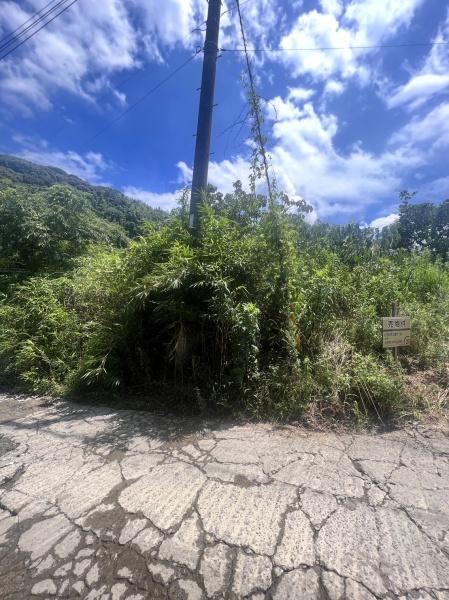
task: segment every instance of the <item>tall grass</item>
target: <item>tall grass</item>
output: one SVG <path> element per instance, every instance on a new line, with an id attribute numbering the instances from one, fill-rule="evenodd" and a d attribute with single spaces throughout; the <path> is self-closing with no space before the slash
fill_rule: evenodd
<path id="1" fill-rule="evenodd" d="M 258 417 L 297 418 L 307 413 L 362 420 L 383 419 L 408 412 L 411 405 L 404 386 L 404 372 L 413 367 L 445 369 L 449 360 L 449 274 L 447 266 L 428 255 L 404 252 L 362 251 L 360 260 L 345 261 L 325 240 L 301 238 L 302 229 L 281 204 L 275 212 L 265 210 L 263 199 L 247 196 L 237 188 L 234 196 L 211 198 L 202 211 L 201 237 L 194 241 L 189 234 L 183 207 L 165 224 L 148 226 L 144 234 L 120 251 L 94 245 L 63 277 L 38 276 L 11 288 L 0 304 L 0 363 L 4 379 L 34 390 L 58 392 L 75 389 L 110 390 L 143 394 L 150 404 L 156 393 L 171 404 L 175 400 L 195 410 L 228 410 Z M 413 345 L 404 352 L 401 366 L 382 347 L 380 317 L 388 315 L 392 301 L 399 301 L 403 310 L 413 318 Z M 279 250 L 279 231 L 282 244 L 282 261 Z"/>

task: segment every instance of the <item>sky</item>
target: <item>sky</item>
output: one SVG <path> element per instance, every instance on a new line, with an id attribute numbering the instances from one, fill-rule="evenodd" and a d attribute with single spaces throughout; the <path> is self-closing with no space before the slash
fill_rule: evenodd
<path id="1" fill-rule="evenodd" d="M 449 198 L 449 0 L 241 0 L 241 12 L 251 54 L 265 121 L 264 126 L 273 173 L 280 188 L 294 198 L 303 198 L 314 207 L 310 218 L 339 223 L 356 221 L 380 227 L 395 221 L 400 190 L 417 191 L 415 201 L 439 201 Z M 53 22 L 0 62 L 0 152 L 61 168 L 96 184 L 110 185 L 155 207 L 174 208 L 179 191 L 191 181 L 202 64 L 201 48 L 208 0 L 78 0 Z M 242 75 L 245 67 L 242 45 L 235 0 L 223 3 L 213 131 L 209 182 L 226 193 L 239 178 L 247 187 L 251 149 L 250 134 Z M 1 0 L 0 39 L 14 30 L 45 5 L 45 0 Z"/>

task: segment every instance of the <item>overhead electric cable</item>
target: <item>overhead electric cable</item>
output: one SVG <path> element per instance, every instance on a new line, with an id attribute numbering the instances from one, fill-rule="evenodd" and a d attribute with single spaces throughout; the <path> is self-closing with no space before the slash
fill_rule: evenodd
<path id="1" fill-rule="evenodd" d="M 0 47 L 9 39 L 16 36 L 18 32 L 37 17 L 51 5 L 56 0 L 52 0 L 44 6 L 41 10 L 36 12 L 23 23 L 4 37 L 0 39 Z"/>
<path id="2" fill-rule="evenodd" d="M 266 48 L 221 48 L 221 52 L 238 52 L 247 53 L 252 52 L 256 53 L 299 52 L 328 51 L 368 49 L 381 49 L 396 48 L 419 47 L 444 46 L 449 45 L 449 41 L 445 42 L 412 43 L 396 44 L 369 45 L 359 46 L 324 47 L 283 48 L 278 48 L 274 49 Z"/>
<path id="3" fill-rule="evenodd" d="M 85 144 L 89 143 L 97 138 L 116 123 L 120 120 L 151 95 L 163 86 L 167 82 L 188 65 L 203 50 L 199 49 L 185 61 L 172 71 L 163 79 L 155 85 L 132 104 L 124 111 L 118 115 L 104 127 L 91 137 L 87 139 L 84 143 Z"/>
<path id="4" fill-rule="evenodd" d="M 134 70 L 133 72 L 121 80 L 115 85 L 119 87 L 127 83 L 133 79 L 137 76 L 141 74 L 141 70 Z M 180 42 L 183 43 L 192 35 L 197 31 L 201 31 L 200 27 L 205 23 L 205 21 L 199 24 L 186 35 Z M 96 102 L 102 99 L 107 97 L 112 94 L 117 90 L 114 89 L 109 89 L 100 94 L 101 95 L 96 98 Z M 61 134 L 69 125 L 66 123 L 55 132 L 49 139 L 53 140 Z M 120 118 L 120 115 L 117 117 Z M 199 51 L 196 52 L 199 53 Z"/>
<path id="5" fill-rule="evenodd" d="M 32 23 L 14 35 L 7 41 L 3 43 L 0 43 L 0 51 L 4 50 L 9 46 L 16 43 L 22 39 L 24 35 L 41 23 L 45 21 L 49 17 L 53 16 L 56 10 L 60 8 L 70 0 L 59 0 L 54 6 L 40 16 Z"/>
<path id="6" fill-rule="evenodd" d="M 21 46 L 27 41 L 33 37 L 39 32 L 46 27 L 58 17 L 70 8 L 74 4 L 79 0 L 72 0 L 70 4 L 66 5 L 64 8 L 38 28 L 38 29 L 34 31 L 28 36 L 17 44 L 7 52 L 0 57 L 0 61 L 4 59 Z"/>
<path id="7" fill-rule="evenodd" d="M 224 15 L 237 9 L 237 7 L 236 2 L 233 7 L 229 8 L 223 12 L 222 11 L 221 16 L 225 16 Z M 244 0 L 244 1 L 240 3 L 240 8 L 249 2 L 253 0 Z"/>

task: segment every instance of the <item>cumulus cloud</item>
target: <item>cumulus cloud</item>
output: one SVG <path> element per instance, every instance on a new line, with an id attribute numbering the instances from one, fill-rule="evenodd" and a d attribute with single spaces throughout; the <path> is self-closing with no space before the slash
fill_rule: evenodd
<path id="1" fill-rule="evenodd" d="M 113 166 L 103 157 L 102 153 L 88 152 L 85 154 L 80 154 L 74 151 L 53 151 L 43 146 L 42 147 L 33 149 L 31 147 L 23 150 L 17 154 L 21 158 L 46 166 L 52 166 L 62 169 L 68 173 L 79 177 L 93 184 L 102 185 L 109 185 L 104 180 L 104 175 Z"/>
<path id="2" fill-rule="evenodd" d="M 445 21 L 440 27 L 437 34 L 433 41 L 436 45 L 432 47 L 421 68 L 413 74 L 409 81 L 396 89 L 388 95 L 387 104 L 389 108 L 393 108 L 403 105 L 408 105 L 410 109 L 415 109 L 425 103 L 428 99 L 444 92 L 449 94 L 449 46 L 441 44 L 449 39 L 449 9 Z"/>
<path id="3" fill-rule="evenodd" d="M 348 5 L 344 14 L 345 21 L 352 25 L 352 29 L 354 33 L 354 40 L 356 45 L 374 45 L 396 34 L 402 27 L 410 25 L 417 8 L 423 4 L 425 0 L 399 0 L 392 2 L 380 2 L 377 0 L 352 0 Z"/>
<path id="4" fill-rule="evenodd" d="M 307 89 L 302 87 L 292 87 L 294 88 L 289 88 L 288 99 L 294 102 L 301 103 L 311 99 L 315 92 L 311 89 Z"/>
<path id="5" fill-rule="evenodd" d="M 177 206 L 177 202 L 180 197 L 181 191 L 162 193 L 153 192 L 133 186 L 127 186 L 122 189 L 124 194 L 130 197 L 141 201 L 155 208 L 161 208 L 165 210 L 171 210 Z"/>
<path id="6" fill-rule="evenodd" d="M 278 31 L 284 27 L 285 21 L 285 17 L 282 10 L 282 5 L 280 0 L 252 0 L 246 3 L 241 2 L 241 11 L 248 40 L 256 47 L 265 49 L 269 47 Z M 225 5 L 221 27 L 220 45 L 224 47 L 242 46 L 241 39 L 240 24 L 237 11 L 235 5 L 235 0 L 228 0 Z M 259 57 L 259 58 L 263 63 L 263 57 Z"/>
<path id="7" fill-rule="evenodd" d="M 324 80 L 333 76 L 350 77 L 356 74 L 357 64 L 354 50 L 344 50 L 332 52 L 309 51 L 297 52 L 293 50 L 303 48 L 310 49 L 324 47 L 347 47 L 351 45 L 353 40 L 352 32 L 341 25 L 339 20 L 333 13 L 322 13 L 315 10 L 300 15 L 289 32 L 280 40 L 280 47 L 286 51 L 273 54 L 281 60 L 292 69 L 292 74 L 297 77 L 306 74 L 317 80 Z"/>
<path id="8" fill-rule="evenodd" d="M 193 48 L 201 38 L 198 33 L 190 34 L 197 23 L 202 22 L 207 10 L 207 0 L 101 0 L 101 2 L 87 2 L 75 4 L 5 60 L 0 62 L 0 101 L 14 110 L 29 116 L 37 109 L 44 110 L 51 108 L 53 93 L 62 90 L 91 100 L 110 88 L 110 78 L 117 72 L 138 68 L 148 61 L 161 61 L 163 52 L 178 45 L 187 48 Z M 4 32 L 13 30 L 27 20 L 36 9 L 35 2 L 22 2 L 10 0 L 2 3 L 0 14 L 0 28 Z M 116 92 L 115 97 L 119 105 L 124 103 L 124 96 Z"/>
<path id="9" fill-rule="evenodd" d="M 26 43 L 22 48 L 0 63 L 1 97 L 2 101 L 14 107 L 17 101 L 30 108 L 48 109 L 51 105 L 51 93 L 56 90 L 63 90 L 89 98 L 86 88 L 87 83 L 112 72 L 134 67 L 136 63 L 137 39 L 123 3 L 119 0 L 103 0 L 103 2 L 75 4 L 55 21 Z M 13 29 L 29 18 L 34 9 L 25 10 L 19 2 L 6 2 L 0 14 L 0 20 L 5 27 Z"/>
<path id="10" fill-rule="evenodd" d="M 207 0 L 103 0 L 75 4 L 0 64 L 0 101 L 11 110 L 30 117 L 38 110 L 50 110 L 55 92 L 65 91 L 92 102 L 107 90 L 118 104 L 125 104 L 126 98 L 111 85 L 113 75 L 121 71 L 137 69 L 151 62 L 163 62 L 168 51 L 178 48 L 194 51 L 202 42 L 204 21 L 207 13 Z M 242 6 L 249 38 L 258 45 L 266 46 L 274 29 L 283 18 L 277 12 L 278 0 L 260 0 Z M 38 9 L 36 1 L 5 0 L 0 11 L 0 33 L 15 30 Z M 240 44 L 240 32 L 234 1 L 223 2 L 224 15 L 221 26 L 221 45 L 235 46 Z"/>
<path id="11" fill-rule="evenodd" d="M 92 101 L 108 90 L 116 103 L 124 105 L 127 98 L 110 84 L 116 72 L 139 68 L 149 61 L 163 61 L 166 51 L 176 47 L 192 49 L 201 43 L 201 33 L 191 31 L 203 23 L 207 10 L 207 0 L 104 0 L 96 3 L 76 4 L 6 60 L 0 62 L 0 101 L 12 109 L 30 117 L 37 109 L 50 110 L 55 93 L 62 90 Z M 258 0 L 246 3 L 242 7 L 248 38 L 255 46 L 267 49 L 279 46 L 285 49 L 299 47 L 343 46 L 376 44 L 393 35 L 403 26 L 409 24 L 416 9 L 424 0 L 402 0 L 392 3 L 380 3 L 376 0 L 320 0 L 316 9 L 305 12 L 301 1 L 291 5 L 298 14 L 292 23 L 287 21 L 280 0 Z M 369 71 L 363 60 L 368 50 L 340 50 L 327 52 L 274 52 L 255 57 L 261 63 L 265 56 L 288 67 L 295 78 L 306 74 L 316 81 L 326 81 L 326 95 L 343 93 L 344 86 L 342 82 L 352 77 L 363 83 L 369 82 Z M 26 20 L 36 8 L 34 1 L 6 0 L 0 13 L 0 28 L 5 32 L 14 29 Z M 233 0 L 223 3 L 225 13 L 222 20 L 221 46 L 241 45 L 238 19 Z M 438 90 L 446 85 L 444 75 L 434 67 L 433 74 L 440 77 L 428 83 Z M 426 83 L 418 81 L 396 98 L 398 102 Z M 443 63 L 435 55 L 428 61 Z"/>
<path id="12" fill-rule="evenodd" d="M 240 180 L 243 184 L 247 184 L 250 168 L 250 163 L 245 157 L 237 156 L 230 160 L 225 160 L 220 162 L 212 161 L 209 166 L 209 175 L 208 180 L 210 184 L 214 186 L 222 192 L 227 193 L 232 191 L 234 182 Z M 192 168 L 187 165 L 184 161 L 180 161 L 177 165 L 180 172 L 180 180 L 186 185 L 190 185 L 192 178 Z"/>
<path id="13" fill-rule="evenodd" d="M 323 11 L 323 12 L 332 14 L 336 16 L 340 16 L 344 9 L 342 0 L 320 0 L 320 5 Z"/>
<path id="14" fill-rule="evenodd" d="M 300 107 L 289 98 L 276 97 L 265 106 L 267 119 L 272 128 L 272 143 L 269 148 L 273 171 L 280 187 L 293 198 L 303 197 L 315 207 L 315 215 L 322 218 L 339 215 L 361 215 L 365 208 L 387 197 L 399 187 L 400 179 L 395 172 L 393 166 L 408 160 L 398 152 L 391 151 L 388 155 L 376 157 L 356 147 L 347 156 L 340 153 L 334 148 L 334 139 L 338 131 L 338 120 L 334 114 L 317 113 L 312 103 L 308 102 Z M 209 181 L 223 192 L 231 191 L 233 182 L 239 179 L 246 185 L 250 169 L 249 159 L 237 155 L 231 160 L 211 163 Z M 192 176 L 186 164 L 178 165 L 187 178 Z M 265 184 L 261 180 L 260 185 L 262 192 Z"/>
<path id="15" fill-rule="evenodd" d="M 329 113 L 318 113 L 312 104 L 308 103 L 299 112 L 273 124 L 274 144 L 270 152 L 282 188 L 289 194 L 299 194 L 312 204 L 320 217 L 327 217 L 341 214 L 350 215 L 360 213 L 368 206 L 388 196 L 400 181 L 391 166 L 389 157 L 377 157 L 363 150 L 359 147 L 355 147 L 346 155 L 337 151 L 333 142 L 339 127 L 337 116 Z"/>
<path id="16" fill-rule="evenodd" d="M 392 214 L 374 219 L 369 225 L 370 227 L 378 229 L 383 229 L 383 228 L 393 224 L 394 223 L 399 220 L 399 215 L 395 213 L 392 213 Z"/>
<path id="17" fill-rule="evenodd" d="M 327 81 L 325 86 L 324 89 L 324 95 L 329 97 L 330 96 L 337 96 L 343 93 L 345 89 L 345 88 L 342 82 L 334 80 L 330 79 L 332 80 Z"/>
<path id="18" fill-rule="evenodd" d="M 413 116 L 408 123 L 393 134 L 390 141 L 390 145 L 400 146 L 411 149 L 420 146 L 424 148 L 429 159 L 434 158 L 433 153 L 437 152 L 449 146 L 449 102 L 443 102 L 425 114 Z"/>
<path id="19" fill-rule="evenodd" d="M 310 102 L 296 103 L 288 92 L 286 98 L 276 97 L 265 104 L 267 124 L 271 129 L 271 142 L 268 149 L 275 174 L 280 188 L 293 197 L 304 197 L 315 208 L 315 216 L 322 218 L 343 217 L 360 218 L 367 209 L 371 209 L 382 203 L 394 204 L 407 177 L 434 163 L 437 151 L 442 157 L 449 146 L 449 104 L 442 104 L 423 116 L 413 118 L 390 137 L 385 151 L 375 154 L 364 150 L 361 144 L 355 144 L 347 153 L 337 149 L 335 139 L 341 127 L 337 116 L 323 109 L 319 110 Z M 224 192 L 232 190 L 232 184 L 237 178 L 247 183 L 250 165 L 246 158 L 239 155 L 230 160 L 211 163 L 210 181 Z M 439 181 L 439 190 L 434 189 L 432 197 L 439 191 L 441 200 L 445 187 L 447 192 L 447 177 Z M 392 221 L 393 215 L 375 220 L 376 226 L 380 227 Z M 187 177 L 192 175 L 184 162 L 181 169 Z M 431 183 L 422 186 L 423 190 L 432 191 Z"/>
<path id="20" fill-rule="evenodd" d="M 402 185 L 405 176 L 425 166 L 449 146 L 449 103 L 442 103 L 423 114 L 410 117 L 408 123 L 391 135 L 383 152 L 370 152 L 359 142 L 344 150 L 338 147 L 338 136 L 343 126 L 337 115 L 327 109 L 328 99 L 344 93 L 350 79 L 364 85 L 370 82 L 368 55 L 377 51 L 365 49 L 322 52 L 268 52 L 265 56 L 288 69 L 290 86 L 263 105 L 270 133 L 269 152 L 280 187 L 294 197 L 302 196 L 314 205 L 317 215 L 322 218 L 345 215 L 355 217 L 384 200 L 391 205 Z M 126 104 L 126 97 L 112 87 L 113 75 L 119 71 L 136 69 L 148 61 L 162 61 L 168 49 L 194 47 L 202 37 L 190 31 L 205 18 L 208 0 L 103 0 L 95 4 L 75 5 L 57 21 L 57 26 L 46 28 L 12 59 L 0 62 L 0 101 L 23 112 L 51 108 L 54 93 L 63 90 L 92 102 L 107 89 L 118 104 Z M 288 22 L 280 9 L 280 0 L 256 0 L 242 6 L 249 42 L 264 49 L 333 46 L 376 45 L 392 38 L 404 27 L 409 26 L 423 0 L 399 0 L 389 3 L 372 0 L 318 0 L 313 11 L 302 1 L 292 2 L 291 8 L 297 16 Z M 389 94 L 389 105 L 417 108 L 427 99 L 448 89 L 449 58 L 446 46 L 434 46 L 420 69 L 411 75 L 410 80 Z M 102 155 L 90 153 L 62 152 L 42 146 L 23 145 L 22 155 L 38 162 L 55 165 L 96 183 L 104 179 L 110 166 Z M 250 165 L 246 156 L 236 155 L 230 160 L 210 163 L 210 182 L 225 192 L 230 191 L 235 180 L 247 181 Z M 2 6 L 0 28 L 4 31 L 15 28 L 29 16 L 34 2 L 5 1 Z M 224 4 L 221 45 L 241 46 L 238 20 L 233 0 Z M 130 185 L 125 192 L 154 206 L 173 207 L 178 192 L 161 194 Z M 178 162 L 179 186 L 191 180 L 191 168 L 184 162 Z M 440 28 L 435 41 L 449 37 L 449 18 Z M 256 57 L 256 67 L 265 59 Z M 301 76 L 301 85 L 295 80 Z"/>
<path id="21" fill-rule="evenodd" d="M 418 7 L 423 4 L 423 0 L 402 0 L 395 2 L 380 2 L 376 0 L 354 0 L 344 3 L 339 0 L 320 0 L 320 10 L 313 9 L 308 12 L 299 14 L 290 29 L 280 40 L 280 47 L 286 51 L 281 54 L 273 53 L 272 58 L 281 61 L 292 70 L 293 75 L 297 77 L 307 75 L 316 81 L 336 80 L 328 91 L 341 93 L 341 87 L 337 88 L 336 83 L 339 79 L 346 80 L 354 77 L 362 84 L 368 84 L 370 72 L 364 61 L 367 54 L 374 53 L 376 49 L 346 49 L 330 51 L 317 51 L 289 52 L 288 49 L 301 48 L 346 48 L 350 46 L 375 46 L 392 37 L 403 27 L 409 25 Z"/>

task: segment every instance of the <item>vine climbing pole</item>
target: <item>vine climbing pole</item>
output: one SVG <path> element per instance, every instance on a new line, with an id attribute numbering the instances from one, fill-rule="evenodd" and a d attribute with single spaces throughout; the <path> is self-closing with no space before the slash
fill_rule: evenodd
<path id="1" fill-rule="evenodd" d="M 189 222 L 189 227 L 193 234 L 197 234 L 199 230 L 199 208 L 203 194 L 207 191 L 208 173 L 211 139 L 217 59 L 218 53 L 218 44 L 221 10 L 221 0 L 209 0 L 206 35 L 204 47 L 204 52 L 201 91 L 198 120 L 191 196 Z"/>

